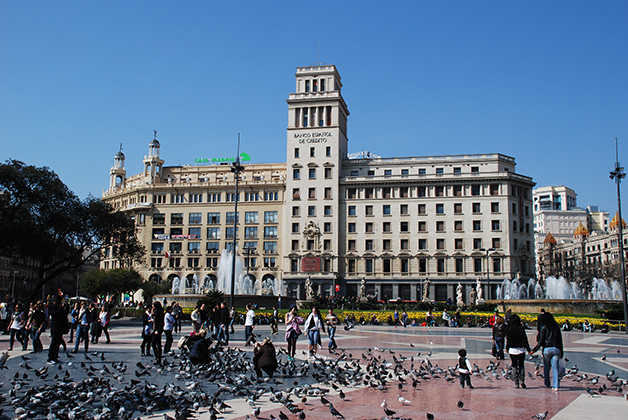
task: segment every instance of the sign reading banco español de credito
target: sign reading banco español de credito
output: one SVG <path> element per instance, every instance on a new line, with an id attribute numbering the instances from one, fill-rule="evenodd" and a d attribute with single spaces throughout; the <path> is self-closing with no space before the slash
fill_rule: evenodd
<path id="1" fill-rule="evenodd" d="M 293 134 L 294 139 L 298 140 L 299 143 L 324 143 L 332 137 L 332 132 L 328 131 L 322 131 L 318 132 L 302 132 Z"/>

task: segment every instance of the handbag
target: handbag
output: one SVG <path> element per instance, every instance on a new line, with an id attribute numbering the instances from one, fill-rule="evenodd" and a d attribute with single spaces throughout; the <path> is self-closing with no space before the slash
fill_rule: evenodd
<path id="1" fill-rule="evenodd" d="M 566 373 L 566 368 L 564 359 L 559 359 L 558 366 L 558 374 L 560 378 L 564 377 Z"/>
<path id="2" fill-rule="evenodd" d="M 497 351 L 496 344 L 493 344 L 492 347 L 492 355 L 493 357 L 497 357 Z"/>

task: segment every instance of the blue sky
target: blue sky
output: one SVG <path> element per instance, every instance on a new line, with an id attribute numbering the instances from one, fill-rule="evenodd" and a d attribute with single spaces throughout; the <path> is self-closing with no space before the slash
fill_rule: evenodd
<path id="1" fill-rule="evenodd" d="M 52 168 L 82 199 L 90 193 L 99 198 L 108 184 L 108 173 L 119 143 L 123 143 L 128 175 L 138 173 L 155 128 L 166 165 L 192 164 L 197 157 L 234 156 L 239 132 L 243 148 L 255 162 L 285 162 L 288 93 L 294 92 L 296 67 L 318 63 L 335 64 L 343 79 L 343 94 L 350 111 L 348 135 L 350 152 L 367 150 L 385 157 L 483 153 L 502 153 L 517 158 L 517 172 L 532 177 L 538 186 L 567 185 L 578 192 L 578 206 L 595 205 L 614 214 L 617 188 L 607 175 L 614 168 L 615 136 L 619 139 L 620 161 L 628 165 L 628 1 L 549 1 L 424 1 L 323 1 L 311 2 L 277 1 L 252 2 L 60 1 L 0 1 L 0 157 Z"/>

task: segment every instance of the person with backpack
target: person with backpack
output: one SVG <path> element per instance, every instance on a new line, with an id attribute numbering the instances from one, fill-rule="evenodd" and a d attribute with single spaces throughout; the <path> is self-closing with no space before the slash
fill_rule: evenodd
<path id="1" fill-rule="evenodd" d="M 543 315 L 542 325 L 538 337 L 537 343 L 530 353 L 531 354 L 535 353 L 541 346 L 543 349 L 543 362 L 545 387 L 551 387 L 553 391 L 558 391 L 560 383 L 560 378 L 559 365 L 560 361 L 563 357 L 563 344 L 561 330 L 558 324 L 551 313 L 545 312 Z M 550 384 L 550 369 L 552 378 Z"/>
<path id="2" fill-rule="evenodd" d="M 506 349 L 510 355 L 513 372 L 513 377 L 515 384 L 515 388 L 526 388 L 525 379 L 525 364 L 524 366 L 526 350 L 529 352 L 531 351 L 526 333 L 520 318 L 517 314 L 513 314 L 508 325 L 506 332 Z"/>
<path id="3" fill-rule="evenodd" d="M 466 357 L 467 353 L 465 349 L 460 349 L 458 352 L 459 356 L 458 363 L 458 368 L 460 384 L 460 388 L 464 388 L 466 382 L 469 389 L 474 389 L 471 383 L 472 366 L 468 358 Z"/>

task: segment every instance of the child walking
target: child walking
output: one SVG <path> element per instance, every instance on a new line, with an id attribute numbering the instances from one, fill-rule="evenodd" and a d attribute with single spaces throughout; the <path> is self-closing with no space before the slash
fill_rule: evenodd
<path id="1" fill-rule="evenodd" d="M 470 376 L 471 378 L 472 367 L 470 361 L 466 358 L 467 353 L 465 349 L 461 349 L 458 351 L 459 357 L 458 364 L 458 368 L 460 383 L 460 387 L 464 388 L 465 381 L 469 389 L 474 389 L 471 383 Z"/>

